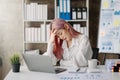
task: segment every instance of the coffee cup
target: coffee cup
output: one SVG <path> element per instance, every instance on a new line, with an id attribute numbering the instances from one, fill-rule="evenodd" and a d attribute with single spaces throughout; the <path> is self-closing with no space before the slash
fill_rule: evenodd
<path id="1" fill-rule="evenodd" d="M 91 59 L 89 60 L 88 61 L 88 68 L 91 69 L 96 69 L 97 67 L 97 63 L 101 64 L 100 63 L 97 59 Z"/>

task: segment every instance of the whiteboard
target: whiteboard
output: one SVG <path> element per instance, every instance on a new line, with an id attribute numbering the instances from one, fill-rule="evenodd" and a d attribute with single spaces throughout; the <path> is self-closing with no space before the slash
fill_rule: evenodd
<path id="1" fill-rule="evenodd" d="M 115 53 L 120 54 L 120 0 L 101 0 L 101 4 L 100 15 L 99 25 L 98 40 L 98 44 L 99 52 L 102 53 Z"/>

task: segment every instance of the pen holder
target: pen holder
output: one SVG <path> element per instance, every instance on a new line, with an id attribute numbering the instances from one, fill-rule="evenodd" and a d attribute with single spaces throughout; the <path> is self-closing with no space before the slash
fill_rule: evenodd
<path id="1" fill-rule="evenodd" d="M 120 63 L 116 63 L 115 66 L 112 66 L 112 72 L 120 72 Z"/>
<path id="2" fill-rule="evenodd" d="M 114 66 L 112 68 L 112 72 L 120 72 L 120 67 Z"/>

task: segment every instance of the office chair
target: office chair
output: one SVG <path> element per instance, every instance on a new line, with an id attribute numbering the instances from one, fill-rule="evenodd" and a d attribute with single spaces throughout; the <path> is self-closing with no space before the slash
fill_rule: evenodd
<path id="1" fill-rule="evenodd" d="M 99 49 L 100 48 L 92 48 L 93 52 L 92 59 L 98 59 Z"/>

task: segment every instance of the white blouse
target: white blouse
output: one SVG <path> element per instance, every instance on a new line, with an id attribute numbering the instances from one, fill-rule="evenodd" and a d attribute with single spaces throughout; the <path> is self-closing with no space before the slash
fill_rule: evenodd
<path id="1" fill-rule="evenodd" d="M 63 59 L 60 60 L 60 65 L 63 66 L 73 66 L 74 67 L 87 66 L 88 60 L 91 59 L 93 53 L 92 52 L 91 46 L 89 41 L 88 37 L 82 34 L 80 35 L 78 36 L 80 37 L 74 38 L 72 39 L 72 43 L 70 47 L 68 49 L 66 41 L 63 41 L 62 47 L 64 51 L 63 52 Z M 47 52 L 43 55 L 47 55 L 50 56 L 54 65 L 55 65 L 58 60 L 57 59 L 54 55 L 53 52 L 53 47 L 52 43 L 50 43 L 48 42 Z"/>

